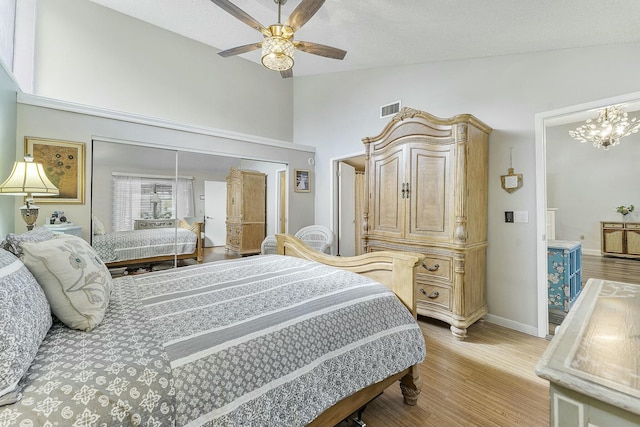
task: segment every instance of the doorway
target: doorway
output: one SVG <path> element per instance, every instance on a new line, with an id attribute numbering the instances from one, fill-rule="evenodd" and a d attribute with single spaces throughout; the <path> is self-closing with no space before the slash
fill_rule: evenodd
<path id="1" fill-rule="evenodd" d="M 227 187 L 226 182 L 214 181 L 204 181 L 204 195 L 205 199 L 204 207 L 205 211 L 204 242 L 204 248 L 226 245 L 226 228 L 225 224 L 226 216 L 226 199 Z"/>
<path id="2" fill-rule="evenodd" d="M 363 253 L 361 243 L 363 205 L 365 200 L 364 195 L 364 185 L 365 157 L 363 153 L 347 157 L 332 160 L 333 174 L 335 178 L 333 189 L 333 229 L 337 242 L 337 256 L 353 256 Z"/>
<path id="3" fill-rule="evenodd" d="M 546 219 L 547 207 L 547 167 L 546 163 L 547 149 L 547 129 L 553 126 L 574 121 L 586 120 L 593 111 L 610 105 L 624 104 L 637 106 L 640 99 L 640 91 L 629 94 L 600 100 L 536 114 L 535 118 L 536 128 L 536 223 L 537 248 L 536 255 L 538 316 L 537 335 L 544 338 L 549 332 L 548 294 L 547 271 L 547 224 Z"/>

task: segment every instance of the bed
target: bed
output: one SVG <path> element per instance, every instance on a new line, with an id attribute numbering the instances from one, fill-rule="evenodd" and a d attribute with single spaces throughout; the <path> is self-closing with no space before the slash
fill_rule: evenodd
<path id="1" fill-rule="evenodd" d="M 333 257 L 314 251 L 292 236 L 277 235 L 280 255 L 264 255 L 191 266 L 113 280 L 104 318 L 89 332 L 71 328 L 55 319 L 17 387 L 23 398 L 0 407 L 0 425 L 167 425 L 190 426 L 277 425 L 335 425 L 368 402 L 393 383 L 399 381 L 407 404 L 415 404 L 421 387 L 417 366 L 425 357 L 425 342 L 415 319 L 413 284 L 422 255 L 393 252 L 378 252 L 351 258 Z"/>
<path id="2" fill-rule="evenodd" d="M 175 228 L 159 228 L 114 232 L 103 234 L 94 234 L 92 244 L 99 256 L 108 267 L 116 267 L 137 264 L 159 262 L 173 260 L 177 255 L 177 259 L 186 259 L 195 258 L 199 264 L 203 261 L 203 240 L 201 236 L 202 222 L 195 222 L 191 225 L 182 219 Z"/>

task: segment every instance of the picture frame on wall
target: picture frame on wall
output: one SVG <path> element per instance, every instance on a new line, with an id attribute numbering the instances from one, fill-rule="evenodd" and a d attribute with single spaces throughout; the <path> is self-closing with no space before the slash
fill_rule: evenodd
<path id="1" fill-rule="evenodd" d="M 59 195 L 50 197 L 34 198 L 34 203 L 39 204 L 84 204 L 85 143 L 30 137 L 25 137 L 25 154 L 32 154 L 35 162 L 43 163 L 43 168 L 49 179 L 59 190 Z"/>
<path id="2" fill-rule="evenodd" d="M 295 169 L 294 172 L 295 179 L 294 186 L 294 192 L 311 192 L 310 170 Z"/>

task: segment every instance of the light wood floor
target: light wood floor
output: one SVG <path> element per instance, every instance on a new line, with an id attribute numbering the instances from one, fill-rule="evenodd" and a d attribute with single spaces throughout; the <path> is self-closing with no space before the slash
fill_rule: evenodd
<path id="1" fill-rule="evenodd" d="M 424 384 L 417 405 L 412 407 L 404 404 L 398 385 L 393 385 L 367 406 L 362 418 L 369 427 L 418 427 L 527 426 L 549 426 L 549 384 L 534 374 L 535 365 L 548 345 L 548 341 L 485 322 L 479 322 L 468 328 L 469 337 L 464 341 L 458 341 L 451 335 L 448 325 L 438 321 L 420 317 L 419 322 L 424 334 L 427 348 L 427 355 L 419 370 Z M 339 427 L 350 426 L 348 422 L 342 422 Z"/>
<path id="2" fill-rule="evenodd" d="M 640 260 L 636 260 L 623 258 L 607 257 L 588 255 L 582 255 L 582 283 L 585 284 L 589 278 L 595 278 L 621 282 L 640 284 Z"/>

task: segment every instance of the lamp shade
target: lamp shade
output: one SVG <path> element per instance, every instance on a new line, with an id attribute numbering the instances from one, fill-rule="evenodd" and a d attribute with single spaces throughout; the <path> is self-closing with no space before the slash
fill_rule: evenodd
<path id="1" fill-rule="evenodd" d="M 16 161 L 10 175 L 0 186 L 0 194 L 19 196 L 24 195 L 31 197 L 53 196 L 59 194 L 59 190 L 49 179 L 45 173 L 41 163 L 34 163 L 32 155 L 26 155 L 24 161 Z"/>

